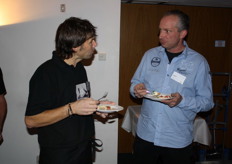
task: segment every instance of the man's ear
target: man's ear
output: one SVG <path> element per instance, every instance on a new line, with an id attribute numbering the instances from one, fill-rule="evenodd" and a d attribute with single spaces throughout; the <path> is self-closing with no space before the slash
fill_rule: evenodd
<path id="1" fill-rule="evenodd" d="M 180 37 L 183 39 L 186 37 L 188 33 L 187 30 L 182 30 L 180 34 Z"/>
<path id="2" fill-rule="evenodd" d="M 77 52 L 80 48 L 80 46 L 76 47 L 71 49 L 74 50 L 72 51 Z"/>

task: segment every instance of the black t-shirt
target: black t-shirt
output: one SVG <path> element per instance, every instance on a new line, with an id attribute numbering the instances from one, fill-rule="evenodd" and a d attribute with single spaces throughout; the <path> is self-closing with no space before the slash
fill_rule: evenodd
<path id="1" fill-rule="evenodd" d="M 169 60 L 169 63 L 171 63 L 172 59 L 180 55 L 183 51 L 182 51 L 178 53 L 174 53 L 168 52 L 165 48 L 165 51 Z"/>
<path id="2" fill-rule="evenodd" d="M 47 61 L 40 66 L 36 71 L 32 77 L 30 81 L 28 102 L 26 112 L 26 116 L 36 115 L 44 111 L 56 108 L 67 104 L 75 101 L 79 98 L 85 97 L 89 97 L 90 89 L 87 77 L 85 68 L 80 62 L 74 67 L 67 64 L 57 56 L 54 51 L 52 59 Z M 84 116 L 77 115 L 73 115 L 62 120 L 54 124 L 44 127 L 38 128 L 38 140 L 41 146 L 64 147 L 72 146 L 81 142 L 87 140 L 91 139 L 94 135 L 94 123 L 92 115 Z"/>
<path id="3" fill-rule="evenodd" d="M 0 69 L 0 95 L 5 94 L 6 94 L 6 91 L 3 79 L 3 76 L 1 68 Z"/>

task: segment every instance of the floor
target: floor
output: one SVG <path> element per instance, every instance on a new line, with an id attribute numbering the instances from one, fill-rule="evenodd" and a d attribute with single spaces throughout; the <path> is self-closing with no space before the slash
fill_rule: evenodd
<path id="1" fill-rule="evenodd" d="M 122 153 L 118 154 L 118 164 L 131 164 L 132 155 L 129 153 Z M 207 161 L 196 162 L 196 164 L 232 164 L 232 160 L 228 160 L 212 159 L 207 159 Z"/>
<path id="2" fill-rule="evenodd" d="M 232 160 L 227 160 L 221 161 L 223 160 L 219 161 L 206 161 L 200 162 L 196 162 L 196 164 L 232 164 Z"/>

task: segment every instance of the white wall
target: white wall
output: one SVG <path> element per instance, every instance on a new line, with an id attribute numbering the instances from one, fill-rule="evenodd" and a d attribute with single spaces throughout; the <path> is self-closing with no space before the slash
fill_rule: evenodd
<path id="1" fill-rule="evenodd" d="M 119 47 L 120 13 L 120 0 L 26 0 L 16 0 L 12 1 L 6 0 L 1 0 L 0 11 L 0 66 L 2 69 L 7 92 L 6 98 L 8 103 L 8 113 L 3 133 L 5 141 L 0 147 L 0 164 L 36 164 L 36 158 L 39 153 L 39 149 L 37 141 L 37 135 L 29 135 L 24 123 L 24 116 L 28 94 L 29 81 L 36 68 L 43 62 L 51 58 L 51 53 L 54 48 L 55 33 L 58 26 L 61 23 L 68 17 L 73 16 L 88 19 L 97 27 L 98 41 L 97 51 L 101 53 L 106 53 L 106 61 L 99 61 L 97 54 L 91 65 L 86 67 L 92 90 L 92 98 L 99 98 L 105 91 L 109 91 L 108 99 L 118 102 L 119 64 Z M 97 154 L 95 164 L 117 164 L 117 149 L 118 123 L 116 119 L 115 122 L 110 124 L 108 123 L 104 124 L 100 122 L 96 122 L 96 137 L 104 141 L 103 151 Z M 60 12 L 60 4 L 66 4 L 66 12 Z"/>

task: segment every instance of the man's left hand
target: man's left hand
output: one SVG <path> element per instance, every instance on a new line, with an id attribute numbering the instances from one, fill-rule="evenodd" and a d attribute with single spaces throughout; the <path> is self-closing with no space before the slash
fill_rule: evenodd
<path id="1" fill-rule="evenodd" d="M 182 100 L 182 96 L 178 93 L 173 93 L 171 94 L 172 98 L 173 99 L 165 100 L 160 101 L 172 108 L 173 107 L 177 106 Z"/>

